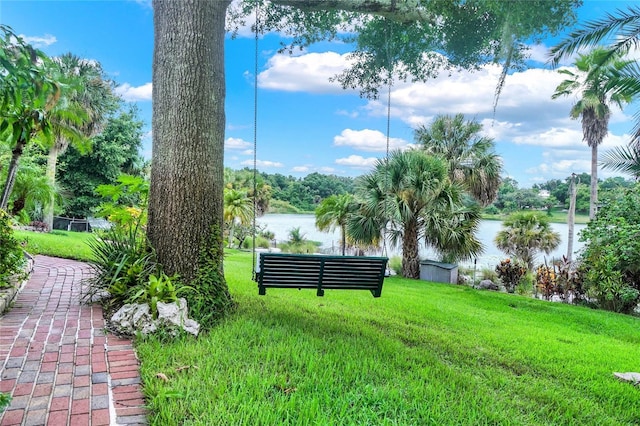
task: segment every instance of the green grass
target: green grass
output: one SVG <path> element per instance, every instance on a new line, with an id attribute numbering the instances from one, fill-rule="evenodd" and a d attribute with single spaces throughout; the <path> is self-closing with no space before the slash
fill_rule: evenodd
<path id="1" fill-rule="evenodd" d="M 256 284 L 250 280 L 251 254 L 231 251 L 226 257 L 225 270 L 230 289 L 239 305 L 238 311 L 213 330 L 197 339 L 186 337 L 170 343 L 152 338 L 136 342 L 152 424 L 215 425 L 386 425 L 471 425 L 494 424 L 523 425 L 628 425 L 640 423 L 640 394 L 637 388 L 615 380 L 612 372 L 640 370 L 640 319 L 578 307 L 539 301 L 519 296 L 478 291 L 465 287 L 394 278 L 387 278 L 381 299 L 373 299 L 368 292 L 327 291 L 324 298 L 317 298 L 314 291 L 268 289 L 266 296 L 258 296 Z M 157 377 L 158 372 L 167 375 L 168 382 Z"/>
<path id="2" fill-rule="evenodd" d="M 569 213 L 557 210 L 552 210 L 552 215 L 548 217 L 550 222 L 555 223 L 567 223 L 568 214 Z M 482 214 L 482 218 L 486 220 L 499 220 L 501 221 L 507 218 L 510 214 Z M 589 222 L 589 218 L 588 214 L 575 214 L 575 224 L 585 224 Z M 540 213 L 546 215 L 546 211 L 540 211 Z M 527 212 L 531 210 L 521 210 Z"/>
<path id="3" fill-rule="evenodd" d="M 50 233 L 46 233 L 16 230 L 15 237 L 20 241 L 26 241 L 25 250 L 33 255 L 38 254 L 80 260 L 86 261 L 91 259 L 92 254 L 86 242 L 95 237 L 89 233 L 59 231 L 57 230 Z"/>

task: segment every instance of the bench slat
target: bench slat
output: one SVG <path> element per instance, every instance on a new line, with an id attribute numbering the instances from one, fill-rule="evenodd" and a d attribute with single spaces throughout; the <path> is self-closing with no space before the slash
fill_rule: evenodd
<path id="1" fill-rule="evenodd" d="M 258 284 L 260 296 L 266 294 L 266 288 L 316 288 L 318 296 L 322 296 L 325 289 L 370 290 L 374 297 L 380 297 L 388 259 L 384 257 L 330 256 L 316 255 L 300 255 L 290 254 L 260 253 L 259 268 L 255 277 Z"/>

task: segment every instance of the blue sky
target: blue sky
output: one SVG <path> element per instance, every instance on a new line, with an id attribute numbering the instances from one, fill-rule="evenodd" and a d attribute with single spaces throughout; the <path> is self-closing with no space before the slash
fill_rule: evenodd
<path id="1" fill-rule="evenodd" d="M 278 35 L 261 37 L 259 50 L 258 167 L 263 172 L 300 176 L 315 172 L 355 177 L 368 171 L 376 159 L 385 156 L 386 106 L 383 102 L 361 99 L 356 92 L 344 90 L 328 80 L 348 64 L 348 45 L 324 43 L 292 56 L 277 53 Z M 563 77 L 544 65 L 547 48 L 557 40 L 545 40 L 544 44 L 532 47 L 531 68 L 509 75 L 494 120 L 492 103 L 500 68 L 488 66 L 472 73 L 445 74 L 426 83 L 395 83 L 392 93 L 391 146 L 401 148 L 413 142 L 413 129 L 422 124 L 429 124 L 435 115 L 460 113 L 484 123 L 484 132 L 495 139 L 497 152 L 504 160 L 504 175 L 516 179 L 521 187 L 590 170 L 590 150 L 582 140 L 580 122 L 569 118 L 568 113 L 575 98 L 551 100 L 551 95 Z M 0 0 L 0 22 L 11 26 L 16 32 L 51 56 L 68 52 L 100 62 L 105 70 L 120 86 L 118 90 L 125 99 L 138 105 L 148 133 L 144 142 L 144 156 L 151 158 L 151 87 L 153 40 L 153 10 L 149 1 L 58 1 Z M 226 75 L 227 79 L 225 165 L 235 169 L 253 165 L 253 113 L 254 37 L 244 29 L 238 38 L 226 41 Z M 628 142 L 634 107 L 613 113 L 609 134 L 599 152 Z M 626 1 L 586 1 L 579 11 L 580 20 L 592 19 L 631 3 Z M 601 171 L 599 177 L 606 177 L 612 174 Z"/>

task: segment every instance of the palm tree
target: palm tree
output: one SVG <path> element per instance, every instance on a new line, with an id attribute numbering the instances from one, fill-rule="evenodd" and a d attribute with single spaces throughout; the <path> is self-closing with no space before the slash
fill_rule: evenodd
<path id="1" fill-rule="evenodd" d="M 346 252 L 347 222 L 350 216 L 355 212 L 357 205 L 352 195 L 347 193 L 338 195 L 332 195 L 324 199 L 315 210 L 316 222 L 316 227 L 321 231 L 327 231 L 331 232 L 336 228 L 340 228 L 341 236 L 342 255 L 344 256 Z"/>
<path id="2" fill-rule="evenodd" d="M 392 151 L 388 160 L 379 160 L 374 170 L 361 178 L 359 183 L 362 205 L 359 211 L 350 218 L 348 226 L 349 236 L 359 242 L 370 243 L 381 240 L 384 230 L 393 246 L 402 246 L 402 276 L 412 278 L 419 278 L 420 272 L 419 243 L 422 239 L 442 253 L 452 252 L 458 260 L 470 257 L 481 251 L 481 246 L 473 234 L 478 222 L 470 213 L 473 209 L 466 209 L 463 200 L 464 192 L 461 186 L 449 179 L 447 163 L 444 159 L 429 155 L 420 150 Z M 464 215 L 473 223 L 463 226 L 455 226 L 462 224 Z"/>
<path id="3" fill-rule="evenodd" d="M 534 269 L 534 262 L 537 255 L 541 251 L 548 254 L 559 246 L 560 242 L 560 234 L 554 231 L 551 226 L 547 217 L 535 212 L 519 212 L 511 215 L 502 222 L 502 229 L 495 237 L 495 242 L 497 247 L 509 256 L 514 256 L 525 263 L 530 271 Z"/>
<path id="4" fill-rule="evenodd" d="M 623 58 L 635 49 L 640 43 L 640 7 L 636 5 L 630 5 L 625 9 L 619 9 L 614 13 L 605 13 L 604 17 L 585 22 L 581 27 L 571 33 L 557 45 L 551 49 L 551 61 L 556 67 L 562 59 L 582 50 L 593 48 L 600 45 L 604 42 L 609 43 L 606 48 L 607 52 L 605 59 L 616 57 Z M 636 61 L 629 61 L 620 71 L 618 80 L 612 90 L 630 94 L 636 97 L 640 94 L 640 67 Z M 635 115 L 636 121 L 632 136 L 631 144 L 635 146 L 640 145 L 640 111 Z"/>
<path id="5" fill-rule="evenodd" d="M 64 102 L 60 102 L 58 107 L 52 112 L 51 122 L 54 135 L 54 140 L 49 150 L 46 175 L 54 186 L 58 156 L 65 152 L 70 143 L 81 149 L 87 150 L 88 146 L 88 139 L 102 131 L 106 122 L 107 116 L 117 108 L 118 100 L 112 89 L 114 84 L 105 78 L 100 64 L 91 60 L 82 59 L 70 53 L 52 59 L 55 71 L 60 82 L 68 88 L 64 94 Z M 52 198 L 45 206 L 44 222 L 51 227 L 53 221 L 54 199 Z M 66 116 L 57 113 L 64 109 L 75 111 L 75 115 L 83 118 L 80 122 L 70 122 Z M 65 129 L 72 126 L 78 131 L 71 135 Z"/>
<path id="6" fill-rule="evenodd" d="M 0 111 L 0 133 L 9 132 L 12 150 L 0 202 L 0 209 L 6 209 L 15 181 L 20 159 L 25 149 L 38 134 L 49 139 L 51 134 L 51 111 L 57 107 L 61 98 L 62 86 L 51 74 L 51 61 L 45 54 L 26 43 L 9 28 L 0 24 L 0 76 L 0 100 L 2 104 Z M 74 119 L 73 114 L 69 114 L 69 120 Z"/>
<path id="7" fill-rule="evenodd" d="M 492 139 L 480 136 L 479 133 L 482 129 L 482 125 L 475 121 L 464 121 L 464 114 L 458 114 L 453 117 L 446 115 L 437 116 L 430 126 L 420 126 L 415 132 L 415 139 L 427 153 L 444 157 L 450 165 L 449 176 L 453 181 L 461 183 L 472 196 L 476 200 L 484 207 L 490 204 L 495 200 L 501 181 L 502 162 L 500 158 L 494 151 L 494 143 Z"/>
<path id="8" fill-rule="evenodd" d="M 608 133 L 608 126 L 611 113 L 610 104 L 614 104 L 621 108 L 626 103 L 631 102 L 631 93 L 617 89 L 616 82 L 620 75 L 620 71 L 627 65 L 628 61 L 622 61 L 618 55 L 611 56 L 604 48 L 597 48 L 588 54 L 580 55 L 575 63 L 576 71 L 562 68 L 559 72 L 569 77 L 558 85 L 552 99 L 579 93 L 580 99 L 571 107 L 570 116 L 575 119 L 581 117 L 584 140 L 592 150 L 591 167 L 590 220 L 594 220 L 597 210 L 597 179 L 598 147 Z"/>
<path id="9" fill-rule="evenodd" d="M 250 223 L 253 216 L 252 200 L 248 197 L 246 192 L 233 189 L 224 189 L 224 221 L 229 224 L 229 239 L 228 244 L 230 248 L 234 238 L 235 225 L 238 220 L 242 224 Z"/>

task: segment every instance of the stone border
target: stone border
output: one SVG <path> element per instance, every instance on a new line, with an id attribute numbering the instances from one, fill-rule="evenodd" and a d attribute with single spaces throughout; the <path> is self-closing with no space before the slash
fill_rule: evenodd
<path id="1" fill-rule="evenodd" d="M 24 254 L 26 261 L 23 270 L 26 275 L 23 281 L 19 283 L 16 283 L 8 288 L 0 290 L 0 316 L 2 316 L 10 306 L 16 296 L 22 289 L 26 284 L 33 270 L 34 266 L 34 258 L 30 254 L 25 251 Z M 12 282 L 15 278 L 11 277 L 10 279 Z"/>

